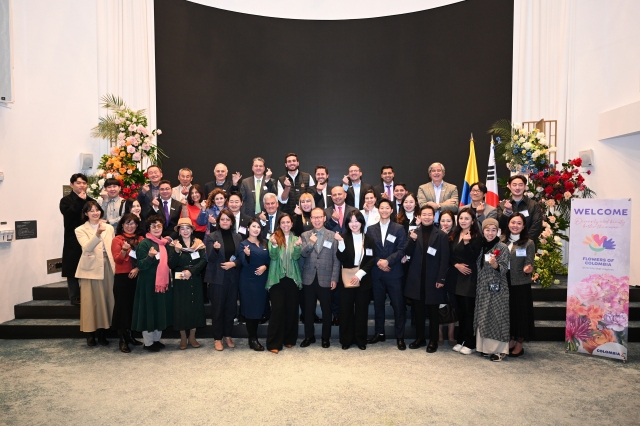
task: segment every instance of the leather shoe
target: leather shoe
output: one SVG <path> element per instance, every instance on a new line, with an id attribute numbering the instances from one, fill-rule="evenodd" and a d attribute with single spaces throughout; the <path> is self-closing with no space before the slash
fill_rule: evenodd
<path id="1" fill-rule="evenodd" d="M 264 351 L 264 347 L 261 345 L 257 339 L 253 340 L 252 339 L 249 343 L 249 347 L 255 351 Z"/>
<path id="2" fill-rule="evenodd" d="M 367 343 L 372 344 L 374 344 L 380 342 L 385 342 L 386 338 L 384 334 L 377 334 L 373 337 L 367 340 Z"/>
<path id="3" fill-rule="evenodd" d="M 524 348 L 522 348 L 520 352 L 516 353 L 511 352 L 508 355 L 508 357 L 513 357 L 513 358 L 522 356 L 523 354 L 524 356 Z"/>
<path id="4" fill-rule="evenodd" d="M 322 339 L 322 348 L 329 348 L 330 346 L 330 340 L 328 339 Z"/>
<path id="5" fill-rule="evenodd" d="M 404 339 L 400 338 L 402 339 L 397 339 L 397 346 L 399 350 L 404 350 L 406 349 L 406 345 L 404 341 Z"/>
<path id="6" fill-rule="evenodd" d="M 358 348 L 361 350 L 366 350 L 366 345 L 358 345 Z"/>
<path id="7" fill-rule="evenodd" d="M 300 347 L 307 347 L 311 344 L 316 342 L 316 341 L 315 337 L 311 338 L 306 338 L 301 342 Z"/>
<path id="8" fill-rule="evenodd" d="M 143 349 L 152 352 L 157 352 L 161 349 L 155 343 L 150 346 L 143 345 Z"/>
<path id="9" fill-rule="evenodd" d="M 275 354 L 277 354 L 279 353 L 279 350 L 277 349 L 272 349 L 268 351 Z"/>
<path id="10" fill-rule="evenodd" d="M 96 346 L 95 333 L 91 332 L 87 337 L 87 346 L 94 347 L 92 346 Z"/>
<path id="11" fill-rule="evenodd" d="M 425 339 L 416 339 L 415 341 L 410 344 L 409 343 L 409 348 L 412 349 L 417 349 L 421 347 L 426 346 L 427 344 Z"/>
<path id="12" fill-rule="evenodd" d="M 120 336 L 119 345 L 121 352 L 126 353 L 130 353 L 131 351 L 128 345 L 123 336 Z"/>
<path id="13" fill-rule="evenodd" d="M 426 349 L 426 352 L 429 353 L 433 353 L 437 351 L 438 347 L 438 346 L 437 342 L 430 341 Z"/>
<path id="14" fill-rule="evenodd" d="M 344 345 L 343 343 L 342 348 L 344 350 L 348 350 L 350 347 L 350 345 Z"/>
<path id="15" fill-rule="evenodd" d="M 135 339 L 132 335 L 131 330 L 127 330 L 124 334 L 125 341 L 129 344 L 133 344 L 135 346 L 139 346 L 143 344 L 143 343 Z"/>
<path id="16" fill-rule="evenodd" d="M 77 299 L 74 299 L 70 301 L 71 305 L 78 306 L 80 306 L 81 302 L 79 298 L 75 298 Z"/>
<path id="17" fill-rule="evenodd" d="M 109 345 L 109 343 L 105 336 L 105 330 L 103 329 L 99 329 L 97 332 L 97 339 L 99 344 L 103 346 L 105 346 Z"/>
<path id="18" fill-rule="evenodd" d="M 332 322 L 332 326 L 339 326 L 339 319 L 338 317 L 334 317 Z"/>
<path id="19" fill-rule="evenodd" d="M 314 323 L 319 324 L 323 323 L 322 322 L 322 318 L 318 317 L 318 315 L 314 315 Z"/>
<path id="20" fill-rule="evenodd" d="M 268 318 L 264 316 L 263 315 L 259 321 L 259 324 L 266 324 L 264 323 L 268 322 L 269 318 Z"/>
<path id="21" fill-rule="evenodd" d="M 158 341 L 155 341 L 154 344 L 155 346 L 156 344 L 159 349 L 164 349 L 165 347 L 165 346 L 162 342 Z"/>

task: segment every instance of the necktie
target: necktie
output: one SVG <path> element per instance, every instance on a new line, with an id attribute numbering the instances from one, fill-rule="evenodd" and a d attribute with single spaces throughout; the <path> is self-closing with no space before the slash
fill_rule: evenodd
<path id="1" fill-rule="evenodd" d="M 389 200 L 392 200 L 393 199 L 390 188 L 391 188 L 391 185 L 386 185 L 387 191 L 387 195 Z"/>
<path id="2" fill-rule="evenodd" d="M 256 183 L 255 194 L 255 211 L 256 213 L 260 213 L 261 209 L 260 204 L 261 181 L 261 179 L 257 179 Z"/>
<path id="3" fill-rule="evenodd" d="M 272 233 L 273 231 L 273 216 L 271 215 L 269 215 L 269 233 Z"/>
<path id="4" fill-rule="evenodd" d="M 166 224 L 165 224 L 168 228 L 169 224 L 169 216 L 168 201 L 163 201 L 164 206 L 165 220 Z"/>
<path id="5" fill-rule="evenodd" d="M 343 218 L 342 211 L 342 207 L 338 206 L 337 209 L 338 209 L 339 219 L 339 225 L 342 229 L 343 223 Z"/>

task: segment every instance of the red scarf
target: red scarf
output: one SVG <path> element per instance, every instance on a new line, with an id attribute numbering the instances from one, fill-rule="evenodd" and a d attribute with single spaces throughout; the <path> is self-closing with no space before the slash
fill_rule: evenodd
<path id="1" fill-rule="evenodd" d="M 159 263 L 157 267 L 155 285 L 155 292 L 160 293 L 164 293 L 168 289 L 169 283 L 170 272 L 168 265 L 168 256 L 166 248 L 167 240 L 163 239 L 159 239 L 148 232 L 145 237 L 159 245 L 159 252 L 160 256 Z"/>

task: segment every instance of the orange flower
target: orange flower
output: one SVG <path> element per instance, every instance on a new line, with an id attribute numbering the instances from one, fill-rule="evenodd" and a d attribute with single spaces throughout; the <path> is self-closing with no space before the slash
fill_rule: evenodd
<path id="1" fill-rule="evenodd" d="M 125 151 L 121 151 L 119 155 L 120 157 L 124 157 L 126 154 L 126 152 Z"/>
<path id="2" fill-rule="evenodd" d="M 586 315 L 587 311 L 586 307 L 581 304 L 580 300 L 577 297 L 573 296 L 568 299 L 567 305 L 567 315 L 574 315 L 581 316 Z"/>
<path id="3" fill-rule="evenodd" d="M 597 347 L 603 344 L 610 342 L 618 342 L 613 331 L 608 329 L 603 329 L 593 333 L 592 337 L 583 342 L 582 345 L 585 350 L 591 354 Z"/>
<path id="4" fill-rule="evenodd" d="M 126 173 L 126 168 L 122 167 L 120 167 L 119 170 L 120 173 L 122 174 Z"/>
<path id="5" fill-rule="evenodd" d="M 601 307 L 597 305 L 590 305 L 587 309 L 586 317 L 590 320 L 591 324 L 590 328 L 593 330 L 597 329 L 597 323 L 602 320 L 604 313 Z"/>

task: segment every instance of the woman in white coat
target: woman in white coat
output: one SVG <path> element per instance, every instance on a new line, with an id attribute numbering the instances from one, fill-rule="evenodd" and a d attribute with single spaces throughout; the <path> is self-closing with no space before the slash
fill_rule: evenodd
<path id="1" fill-rule="evenodd" d="M 92 200 L 86 203 L 81 211 L 84 223 L 74 230 L 82 251 L 82 255 L 76 271 L 76 276 L 79 280 L 81 293 L 80 322 L 80 330 L 89 334 L 87 338 L 87 346 L 96 346 L 96 330 L 98 342 L 104 346 L 109 344 L 105 336 L 105 329 L 110 329 L 114 304 L 113 288 L 115 265 L 111 250 L 112 241 L 114 237 L 114 228 L 103 219 L 104 212 L 96 201 Z"/>

